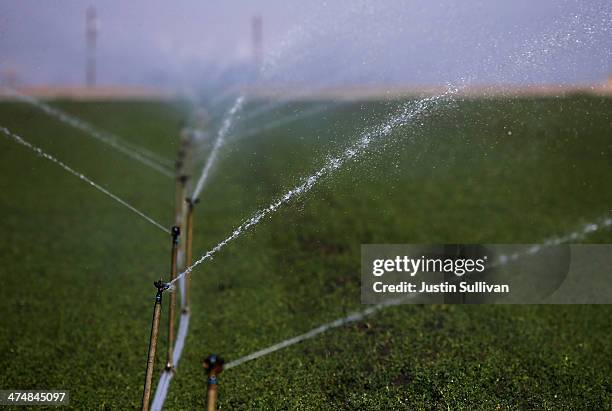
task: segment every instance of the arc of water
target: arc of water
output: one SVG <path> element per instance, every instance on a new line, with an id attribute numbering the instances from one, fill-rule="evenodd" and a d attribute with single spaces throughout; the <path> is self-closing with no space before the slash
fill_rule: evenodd
<path id="1" fill-rule="evenodd" d="M 244 102 L 244 96 L 240 96 L 236 100 L 234 104 L 226 116 L 218 133 L 212 150 L 206 162 L 191 197 L 195 200 L 199 197 L 212 168 L 216 163 L 219 151 L 223 145 L 233 123 L 234 117 L 241 108 Z"/>
<path id="2" fill-rule="evenodd" d="M 367 317 L 375 314 L 384 309 L 406 303 L 409 299 L 413 298 L 418 294 L 412 294 L 406 297 L 398 298 L 374 305 L 364 310 L 351 313 L 347 316 L 319 326 L 305 333 L 282 341 L 265 348 L 236 359 L 226 364 L 224 368 L 227 370 L 248 362 L 273 353 L 280 350 L 312 338 L 331 330 L 353 322 L 359 321 Z M 612 227 L 612 216 L 604 216 L 595 222 L 587 224 L 576 230 L 568 234 L 546 240 L 539 246 L 533 246 L 520 253 L 513 254 L 509 256 L 502 255 L 490 266 L 501 266 L 525 256 L 535 254 L 548 247 L 582 239 L 594 232 L 606 227 Z"/>
<path id="3" fill-rule="evenodd" d="M 172 162 L 145 148 L 126 141 L 111 133 L 100 131 L 87 122 L 70 115 L 39 100 L 19 92 L 13 89 L 9 89 L 9 93 L 17 98 L 21 101 L 32 105 L 40 109 L 48 115 L 56 118 L 62 122 L 69 125 L 102 142 L 112 147 L 118 151 L 168 177 L 174 178 L 174 173 L 167 168 L 172 166 Z"/>
<path id="4" fill-rule="evenodd" d="M 194 263 L 167 285 L 172 286 L 182 278 L 192 272 L 194 268 L 213 256 L 228 244 L 272 213 L 276 211 L 283 205 L 295 197 L 311 190 L 314 185 L 322 178 L 342 167 L 346 162 L 354 159 L 365 153 L 372 143 L 390 134 L 395 128 L 407 124 L 409 121 L 435 107 L 436 103 L 457 92 L 457 89 L 450 89 L 446 92 L 435 96 L 422 99 L 412 103 L 407 103 L 403 105 L 400 111 L 379 126 L 362 134 L 356 143 L 344 151 L 340 156 L 329 159 L 324 166 L 315 173 L 305 179 L 303 183 L 287 192 L 267 207 L 258 211 L 249 219 L 236 228 L 229 236 L 203 255 Z"/>
<path id="5" fill-rule="evenodd" d="M 36 153 L 40 156 L 58 165 L 66 171 L 75 176 L 106 195 L 125 207 L 159 229 L 168 234 L 170 234 L 170 230 L 166 228 L 155 220 L 122 199 L 105 188 L 96 183 L 92 180 L 81 173 L 76 171 L 58 159 L 45 152 L 40 148 L 30 143 L 18 135 L 12 132 L 5 127 L 0 126 L 0 130 L 8 137 L 20 144 L 28 148 Z"/>

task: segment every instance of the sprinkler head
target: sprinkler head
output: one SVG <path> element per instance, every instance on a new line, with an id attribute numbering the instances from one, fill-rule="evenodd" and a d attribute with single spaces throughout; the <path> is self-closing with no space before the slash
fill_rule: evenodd
<path id="1" fill-rule="evenodd" d="M 193 207 L 196 204 L 200 202 L 200 199 L 198 198 L 195 199 L 191 198 L 186 198 L 185 200 L 188 204 L 189 205 Z"/>
<path id="2" fill-rule="evenodd" d="M 165 283 L 160 279 L 160 280 L 154 282 L 154 286 L 157 288 L 156 299 L 155 297 L 156 304 L 161 303 L 163 291 L 164 291 L 169 288 L 169 284 Z"/>
<path id="3" fill-rule="evenodd" d="M 220 357 L 214 354 L 210 354 L 204 361 L 203 364 L 203 368 L 210 374 L 214 375 L 218 374 L 222 372 L 224 363 L 225 361 Z"/>
<path id="4" fill-rule="evenodd" d="M 158 292 L 162 292 L 168 289 L 169 287 L 169 285 L 161 280 L 159 280 L 154 282 L 154 286 L 157 288 Z"/>
<path id="5" fill-rule="evenodd" d="M 173 226 L 171 232 L 172 237 L 175 243 L 176 241 L 177 243 L 180 233 L 180 228 L 177 226 Z"/>

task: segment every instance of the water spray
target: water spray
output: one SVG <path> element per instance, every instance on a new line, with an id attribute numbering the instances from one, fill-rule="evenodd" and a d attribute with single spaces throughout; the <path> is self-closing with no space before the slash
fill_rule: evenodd
<path id="1" fill-rule="evenodd" d="M 90 185 L 138 215 L 159 229 L 167 233 L 171 233 L 168 229 L 124 200 L 112 193 L 89 178 L 73 169 L 58 159 L 45 152 L 40 148 L 30 143 L 8 129 L 0 126 L 0 131 L 18 143 L 30 149 L 40 156 L 58 165 L 66 171 L 89 184 Z"/>
<path id="2" fill-rule="evenodd" d="M 145 378 L 142 402 L 142 411 L 148 411 L 151 396 L 152 380 L 158 338 L 161 313 L 162 297 L 163 292 L 169 287 L 160 278 L 160 280 L 153 283 L 157 289 L 154 306 L 150 337 L 149 348 Z"/>
<path id="3" fill-rule="evenodd" d="M 446 101 L 453 95 L 457 93 L 457 88 L 450 88 L 444 93 L 402 105 L 398 112 L 391 116 L 383 123 L 361 134 L 357 142 L 347 148 L 338 157 L 330 157 L 318 171 L 304 179 L 302 183 L 288 191 L 265 208 L 259 210 L 250 218 L 240 225 L 226 238 L 204 254 L 175 278 L 169 282 L 170 286 L 191 273 L 193 269 L 205 261 L 211 258 L 228 244 L 256 225 L 262 220 L 296 197 L 308 192 L 322 179 L 338 170 L 348 162 L 355 160 L 366 153 L 374 143 L 386 137 L 393 132 L 396 128 L 404 126 L 415 119 L 426 115 L 435 109 L 442 102 Z"/>
<path id="4" fill-rule="evenodd" d="M 207 386 L 206 407 L 207 411 L 214 411 L 217 409 L 216 405 L 218 394 L 218 381 L 217 376 L 222 372 L 224 363 L 223 359 L 214 354 L 210 354 L 203 362 L 203 367 L 207 373 Z"/>
<path id="5" fill-rule="evenodd" d="M 212 150 L 197 182 L 191 197 L 197 199 L 200 195 L 210 172 L 217 160 L 220 148 L 224 145 L 227 135 L 232 127 L 235 116 L 241 109 L 245 100 L 244 96 L 239 96 L 227 114 L 219 131 Z"/>
<path id="6" fill-rule="evenodd" d="M 341 101 L 343 102 L 325 103 L 321 103 L 300 112 L 293 112 L 273 121 L 268 122 L 259 126 L 253 127 L 242 133 L 237 134 L 234 138 L 234 141 L 254 136 L 262 133 L 262 132 L 281 127 L 296 121 L 310 117 L 320 113 L 328 111 L 351 103 L 351 101 Z"/>
<path id="7" fill-rule="evenodd" d="M 166 370 L 171 370 L 174 368 L 173 359 L 174 342 L 175 322 L 176 293 L 170 293 L 169 315 L 168 324 L 168 345 L 166 366 Z M 175 280 L 177 275 L 177 259 L 180 229 L 177 225 L 172 228 L 172 240 L 171 263 L 171 281 Z M 169 287 L 169 282 L 165 287 Z"/>
<path id="8" fill-rule="evenodd" d="M 171 288 L 176 282 L 190 274 L 194 268 L 206 260 L 212 257 L 226 245 L 257 224 L 263 219 L 297 196 L 307 192 L 322 178 L 338 169 L 347 162 L 356 158 L 366 152 L 372 143 L 390 134 L 395 128 L 400 127 L 434 109 L 439 102 L 456 93 L 456 89 L 450 89 L 442 94 L 420 100 L 415 103 L 403 105 L 401 110 L 382 124 L 362 134 L 356 143 L 345 150 L 340 157 L 329 158 L 325 165 L 318 171 L 304 180 L 302 184 L 290 190 L 266 208 L 260 210 L 234 230 L 229 236 L 203 255 L 194 263 L 189 266 L 178 276 L 174 273 L 173 278 L 166 285 Z M 203 367 L 209 371 L 209 379 L 207 397 L 207 410 L 216 410 L 217 388 L 217 376 L 223 368 L 223 363 L 215 356 L 209 356 Z M 306 339 L 332 328 L 353 320 L 356 315 L 352 315 L 345 319 L 318 328 L 298 338 L 299 341 Z M 232 362 L 229 366 L 235 366 L 247 361 L 277 350 L 291 344 L 293 340 L 284 343 Z M 207 173 L 205 172 L 200 180 L 204 181 Z"/>
<path id="9" fill-rule="evenodd" d="M 168 177 L 173 177 L 168 168 L 168 160 L 145 148 L 125 140 L 115 135 L 97 129 L 88 123 L 78 118 L 72 116 L 56 108 L 52 107 L 33 97 L 20 93 L 16 89 L 7 89 L 10 95 L 14 96 L 21 101 L 32 105 L 40 109 L 47 114 L 72 127 L 77 129 L 111 147 L 133 159 L 151 168 Z"/>

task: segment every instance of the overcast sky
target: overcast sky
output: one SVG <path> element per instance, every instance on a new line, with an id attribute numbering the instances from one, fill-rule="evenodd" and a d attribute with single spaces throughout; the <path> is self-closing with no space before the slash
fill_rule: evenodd
<path id="1" fill-rule="evenodd" d="M 252 63 L 251 17 L 259 14 L 263 19 L 265 63 L 259 78 L 273 84 L 333 85 L 338 84 L 438 84 L 463 78 L 482 83 L 602 83 L 612 72 L 612 1 L 606 0 L 452 0 L 322 1 L 274 0 L 246 1 L 228 0 L 213 2 L 190 0 L 176 2 L 143 0 L 90 2 L 80 1 L 0 0 L 0 71 L 15 70 L 23 83 L 81 84 L 85 77 L 85 11 L 93 2 L 99 18 L 98 51 L 98 84 L 143 84 L 171 87 L 187 83 L 228 80 L 227 73 Z"/>

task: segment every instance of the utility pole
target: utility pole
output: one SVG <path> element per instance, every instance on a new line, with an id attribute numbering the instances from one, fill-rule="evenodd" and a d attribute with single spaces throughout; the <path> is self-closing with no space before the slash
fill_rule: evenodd
<path id="1" fill-rule="evenodd" d="M 87 46 L 86 69 L 86 83 L 88 87 L 94 86 L 96 82 L 96 48 L 98 28 L 97 14 L 95 8 L 92 6 L 87 9 L 86 16 L 86 42 Z"/>

